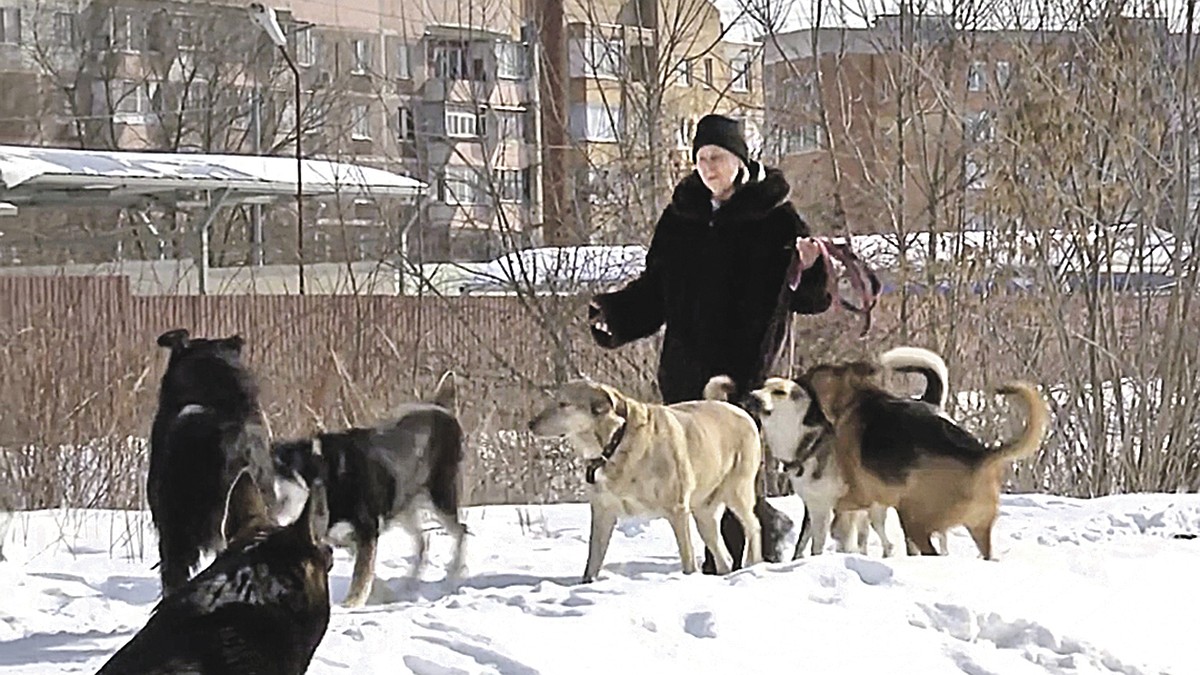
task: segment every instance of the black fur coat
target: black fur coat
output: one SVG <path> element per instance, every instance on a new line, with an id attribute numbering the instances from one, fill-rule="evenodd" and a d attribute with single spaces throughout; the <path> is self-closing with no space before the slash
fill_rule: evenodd
<path id="1" fill-rule="evenodd" d="M 600 346 L 610 349 L 653 334 L 666 324 L 657 378 L 664 403 L 698 399 L 708 378 L 722 373 L 734 378 L 740 397 L 771 374 L 781 350 L 791 312 L 814 314 L 827 310 L 833 300 L 827 291 L 825 266 L 819 261 L 804 272 L 797 290 L 791 291 L 784 278 L 796 255 L 795 238 L 811 235 L 807 226 L 789 201 L 790 185 L 780 171 L 753 164 L 759 179 L 740 185 L 730 199 L 713 212 L 711 193 L 695 172 L 680 182 L 655 228 L 643 273 L 618 291 L 595 296 L 611 334 L 592 329 L 593 336 Z"/>

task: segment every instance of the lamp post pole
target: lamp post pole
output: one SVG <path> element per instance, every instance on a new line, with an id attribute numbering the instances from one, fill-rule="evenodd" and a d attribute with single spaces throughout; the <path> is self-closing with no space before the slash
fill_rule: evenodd
<path id="1" fill-rule="evenodd" d="M 296 196 L 297 223 L 296 227 L 297 241 L 298 280 L 299 294 L 305 295 L 305 287 L 303 244 L 303 176 L 301 106 L 301 78 L 299 70 L 287 49 L 287 42 L 274 9 L 265 6 L 261 3 L 256 2 L 249 5 L 250 15 L 278 48 L 294 77 L 295 117 Z"/>
<path id="2" fill-rule="evenodd" d="M 292 72 L 294 80 L 295 110 L 295 123 L 296 193 L 298 274 L 299 294 L 305 295 L 304 254 L 303 223 L 303 188 L 302 171 L 303 167 L 302 150 L 301 79 L 300 72 L 285 46 L 280 46 L 279 49 Z"/>

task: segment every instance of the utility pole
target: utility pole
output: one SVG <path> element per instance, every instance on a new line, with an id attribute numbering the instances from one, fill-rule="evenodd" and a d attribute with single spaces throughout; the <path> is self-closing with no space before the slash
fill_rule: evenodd
<path id="1" fill-rule="evenodd" d="M 262 205 L 254 203 L 251 210 L 252 224 L 251 242 L 252 246 L 252 265 L 260 267 L 264 265 L 262 217 Z M 262 102 L 261 85 L 256 82 L 252 95 L 252 105 L 251 109 L 254 147 L 255 156 L 262 156 Z"/>

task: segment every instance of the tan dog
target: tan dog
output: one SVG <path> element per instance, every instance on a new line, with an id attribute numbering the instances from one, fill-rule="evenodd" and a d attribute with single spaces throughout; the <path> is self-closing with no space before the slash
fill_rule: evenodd
<path id="1" fill-rule="evenodd" d="M 886 392 L 874 382 L 878 366 L 864 362 L 817 365 L 798 379 L 833 426 L 836 443 L 834 452 L 848 491 L 838 501 L 837 510 L 856 510 L 878 505 L 895 507 L 907 539 L 923 555 L 937 555 L 929 536 L 960 524 L 965 526 L 985 559 L 992 559 L 991 531 L 999 511 L 999 493 L 1004 473 L 1010 462 L 1035 454 L 1049 426 L 1049 407 L 1032 385 L 1017 381 L 998 388 L 997 393 L 1019 397 L 1027 408 L 1028 424 L 1018 439 L 990 448 L 927 404 Z"/>
<path id="2" fill-rule="evenodd" d="M 746 412 L 730 404 L 711 400 L 683 402 L 667 406 L 639 402 L 624 395 L 611 386 L 576 380 L 562 386 L 554 401 L 529 422 L 530 429 L 539 436 L 565 438 L 588 462 L 588 482 L 592 484 L 589 553 L 582 582 L 592 582 L 600 571 L 617 519 L 622 516 L 665 517 L 671 525 L 679 547 L 684 574 L 696 572 L 696 559 L 690 536 L 690 522 L 693 518 L 704 544 L 714 552 L 717 572 L 724 575 L 731 571 L 732 558 L 717 530 L 724 506 L 729 508 L 741 523 L 747 535 L 743 560 L 745 567 L 762 561 L 760 524 L 753 510 L 755 502 L 755 479 L 762 460 L 762 446 L 754 421 Z"/>

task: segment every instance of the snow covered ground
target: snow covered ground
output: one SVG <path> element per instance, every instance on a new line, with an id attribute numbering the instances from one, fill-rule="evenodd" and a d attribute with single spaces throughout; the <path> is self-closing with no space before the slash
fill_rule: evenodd
<path id="1" fill-rule="evenodd" d="M 587 505 L 468 508 L 469 581 L 453 594 L 441 582 L 450 539 L 431 533 L 432 563 L 419 585 L 403 580 L 411 562 L 409 542 L 401 532 L 388 533 L 381 547 L 377 592 L 366 608 L 350 611 L 337 606 L 310 673 L 474 674 L 673 673 L 769 672 L 1018 675 L 1029 673 L 1200 673 L 1196 611 L 1200 604 L 1200 539 L 1177 539 L 1172 535 L 1200 533 L 1200 495 L 1134 495 L 1082 501 L 1043 495 L 1007 495 L 995 536 L 999 562 L 980 561 L 965 531 L 952 531 L 950 557 L 881 559 L 873 539 L 871 557 L 830 554 L 791 563 L 765 564 L 724 577 L 682 576 L 670 528 L 661 520 L 622 524 L 612 543 L 601 579 L 589 586 L 576 585 L 586 559 Z M 153 538 L 145 513 L 50 511 L 21 516 L 14 522 L 0 567 L 0 673 L 93 672 L 143 624 L 158 595 Z M 347 553 L 338 552 L 331 584 L 335 603 L 346 593 L 351 566 Z M 775 501 L 799 520 L 801 502 L 790 496 Z"/>

